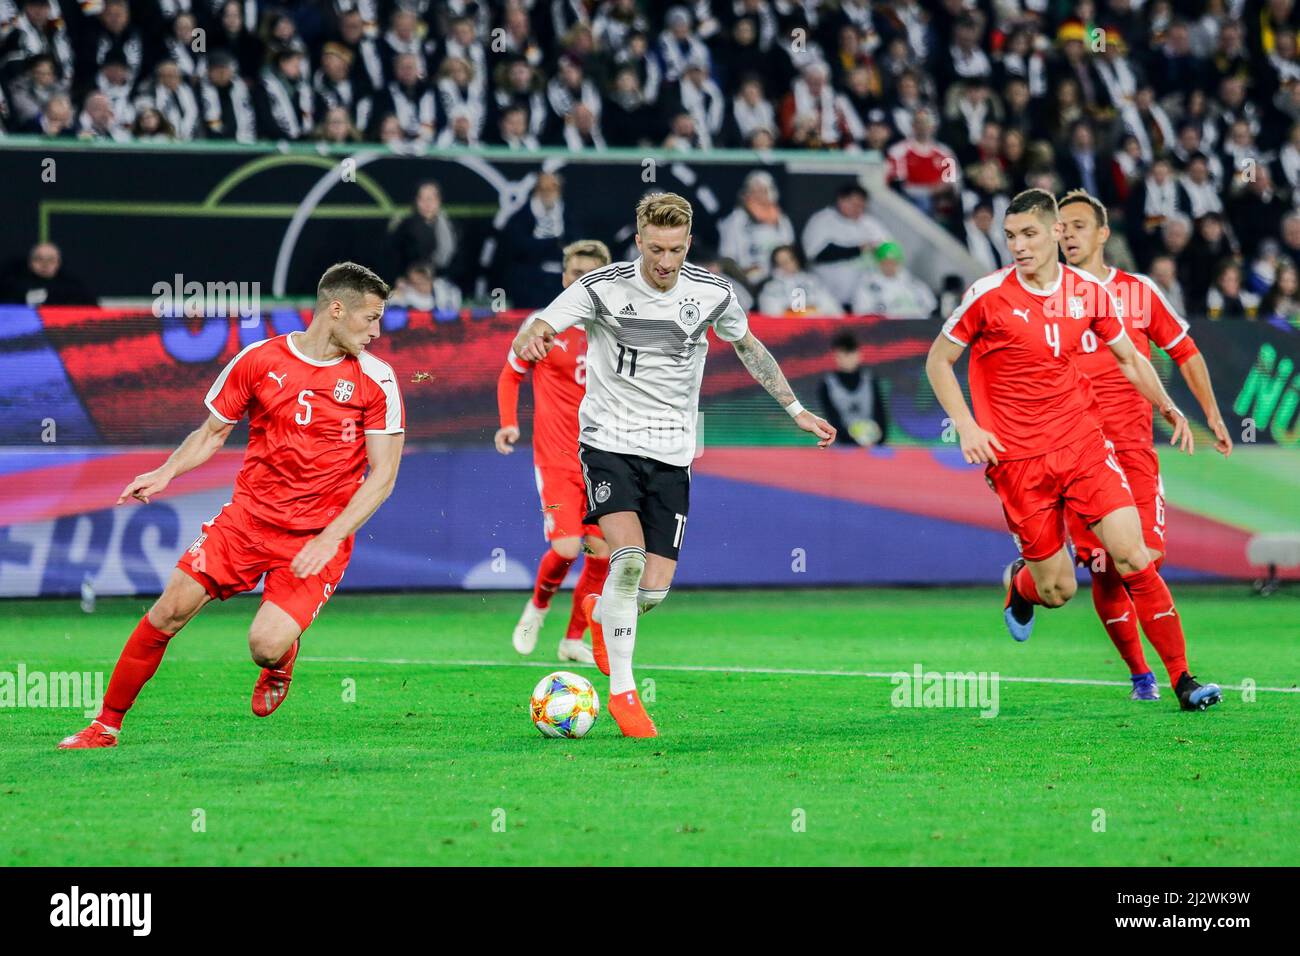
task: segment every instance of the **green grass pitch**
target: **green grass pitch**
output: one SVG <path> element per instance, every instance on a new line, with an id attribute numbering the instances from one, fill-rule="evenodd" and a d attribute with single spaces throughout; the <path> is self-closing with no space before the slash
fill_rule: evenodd
<path id="1" fill-rule="evenodd" d="M 1300 694 L 1295 693 L 1300 604 L 1292 593 L 1259 600 L 1234 587 L 1177 588 L 1195 674 L 1227 685 L 1255 682 L 1256 694 L 1226 690 L 1224 704 L 1206 713 L 1181 713 L 1167 687 L 1160 703 L 1130 703 L 1125 686 L 1007 680 L 1013 677 L 1126 683 L 1126 671 L 1094 618 L 1086 592 L 1061 611 L 1043 613 L 1032 641 L 1016 646 L 1000 626 L 1000 594 L 992 589 L 681 592 L 641 622 L 637 679 L 652 680 L 657 741 L 625 741 L 605 713 L 582 741 L 544 740 L 528 721 L 528 693 L 550 667 L 570 597 L 562 593 L 533 658 L 522 663 L 508 645 L 521 594 L 339 595 L 308 633 L 289 701 L 268 720 L 252 717 L 248 696 L 257 671 L 247 657 L 245 632 L 256 603 L 244 598 L 208 608 L 179 636 L 130 717 L 117 750 L 58 753 L 53 744 L 86 723 L 78 710 L 0 708 L 0 862 L 9 865 L 607 864 L 1044 865 L 1300 864 L 1300 808 L 1295 799 Z M 108 671 L 146 601 L 114 598 L 87 616 L 72 602 L 7 602 L 0 632 L 0 671 Z M 895 708 L 888 672 L 994 670 L 1002 676 L 997 717 L 982 718 L 974 708 Z M 588 667 L 603 700 L 607 683 Z"/>

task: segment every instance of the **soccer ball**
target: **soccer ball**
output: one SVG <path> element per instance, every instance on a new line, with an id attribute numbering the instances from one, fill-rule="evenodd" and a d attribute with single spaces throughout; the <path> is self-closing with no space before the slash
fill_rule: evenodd
<path id="1" fill-rule="evenodd" d="M 533 723 L 543 735 L 549 737 L 580 738 L 588 732 L 596 720 L 600 709 L 599 698 L 592 684 L 583 677 L 567 671 L 557 671 L 546 676 L 535 686 L 530 703 L 530 716 Z"/>

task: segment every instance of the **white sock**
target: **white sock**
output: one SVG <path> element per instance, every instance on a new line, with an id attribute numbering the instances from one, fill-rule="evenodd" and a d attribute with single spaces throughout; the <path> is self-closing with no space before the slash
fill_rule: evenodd
<path id="1" fill-rule="evenodd" d="M 600 605 L 601 624 L 610 665 L 610 695 L 617 695 L 636 689 L 632 666 L 637 618 L 637 595 L 646 560 L 646 551 L 637 547 L 624 547 L 611 554 L 608 575 L 604 584 Z"/>
<path id="2" fill-rule="evenodd" d="M 671 588 L 654 589 L 638 588 L 638 614 L 646 614 L 665 600 Z"/>

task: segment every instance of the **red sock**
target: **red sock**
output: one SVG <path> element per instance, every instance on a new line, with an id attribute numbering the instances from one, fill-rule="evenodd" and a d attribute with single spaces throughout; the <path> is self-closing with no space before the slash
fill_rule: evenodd
<path id="1" fill-rule="evenodd" d="M 1160 656 L 1169 674 L 1171 686 L 1175 685 L 1179 677 L 1187 671 L 1185 640 L 1180 619 L 1174 606 L 1174 600 L 1167 586 L 1153 564 L 1149 564 L 1145 569 L 1122 577 L 1130 594 L 1144 633 Z"/>
<path id="2" fill-rule="evenodd" d="M 559 588 L 575 559 L 563 557 L 553 549 L 548 549 L 539 562 L 533 600 L 534 606 L 543 609 L 548 607 L 554 594 Z"/>
<path id="3" fill-rule="evenodd" d="M 110 679 L 98 720 L 110 728 L 120 728 L 125 714 L 133 705 L 141 689 L 156 672 L 172 635 L 165 634 L 152 625 L 146 614 L 136 626 L 123 649 Z"/>
<path id="4" fill-rule="evenodd" d="M 1145 660 L 1138 626 L 1137 613 L 1123 580 L 1108 561 L 1103 571 L 1093 570 L 1091 584 L 1093 603 L 1099 618 L 1119 653 L 1134 675 L 1148 672 L 1149 668 Z"/>
<path id="5" fill-rule="evenodd" d="M 583 570 L 575 587 L 571 616 L 566 634 L 567 639 L 581 639 L 585 631 L 587 622 L 581 606 L 584 598 L 589 594 L 601 594 L 608 571 L 609 561 L 608 557 L 598 557 L 588 554 L 584 560 Z"/>
<path id="6" fill-rule="evenodd" d="M 1024 599 L 1035 605 L 1043 605 L 1028 567 L 1026 566 L 1020 569 L 1013 579 L 1012 586 Z"/>

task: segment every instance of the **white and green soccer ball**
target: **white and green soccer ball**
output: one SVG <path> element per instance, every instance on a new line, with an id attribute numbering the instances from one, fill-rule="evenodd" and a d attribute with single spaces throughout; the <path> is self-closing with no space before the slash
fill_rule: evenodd
<path id="1" fill-rule="evenodd" d="M 570 672 L 558 671 L 547 675 L 535 686 L 530 703 L 531 721 L 544 736 L 556 738 L 580 738 L 590 730 L 599 715 L 600 703 L 594 687 L 586 678 Z"/>

